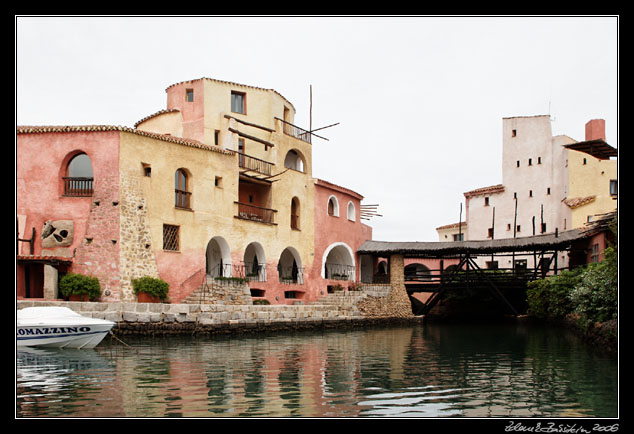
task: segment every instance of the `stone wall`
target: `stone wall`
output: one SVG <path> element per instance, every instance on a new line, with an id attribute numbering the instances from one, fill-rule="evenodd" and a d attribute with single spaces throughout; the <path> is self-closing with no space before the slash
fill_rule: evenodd
<path id="1" fill-rule="evenodd" d="M 409 318 L 414 317 L 410 300 L 405 288 L 404 279 L 404 259 L 402 255 L 392 255 L 390 258 L 390 282 L 389 286 L 391 290 L 387 296 L 370 296 L 361 301 L 357 306 L 361 314 L 366 317 L 381 318 Z"/>
<path id="2" fill-rule="evenodd" d="M 160 334 L 250 330 L 269 331 L 284 329 L 318 328 L 346 324 L 373 324 L 379 322 L 421 321 L 421 317 L 413 317 L 408 297 L 403 286 L 401 293 L 395 293 L 390 285 L 363 285 L 360 291 L 342 291 L 342 294 L 330 294 L 322 300 L 308 304 L 280 305 L 226 304 L 220 300 L 213 304 L 191 302 L 187 304 L 120 302 L 80 302 L 28 300 L 18 300 L 17 309 L 33 306 L 65 306 L 82 315 L 116 322 L 115 332 L 125 334 Z M 242 288 L 249 288 L 245 285 L 233 287 L 233 292 Z"/>
<path id="3" fill-rule="evenodd" d="M 127 330 L 172 330 L 201 328 L 248 327 L 263 327 L 279 325 L 318 325 L 324 322 L 358 320 L 364 319 L 355 310 L 353 306 L 319 305 L 226 305 L 191 304 L 138 303 L 119 303 L 48 301 L 40 301 L 18 300 L 18 309 L 33 306 L 65 306 L 84 316 L 110 320 L 117 323 L 116 329 Z"/>
<path id="4" fill-rule="evenodd" d="M 130 280 L 146 276 L 153 277 L 159 277 L 147 215 L 146 203 L 141 186 L 141 176 L 120 173 L 120 236 L 121 240 L 120 247 L 120 284 L 121 292 L 119 300 L 125 302 L 133 302 L 135 298 Z"/>

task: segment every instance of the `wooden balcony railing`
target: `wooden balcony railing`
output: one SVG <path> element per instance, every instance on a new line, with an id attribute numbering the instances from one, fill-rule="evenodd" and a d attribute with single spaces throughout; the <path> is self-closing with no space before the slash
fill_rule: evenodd
<path id="1" fill-rule="evenodd" d="M 239 202 L 235 202 L 238 206 L 238 215 L 234 216 L 237 218 L 268 224 L 276 224 L 274 221 L 274 217 L 277 210 L 266 208 L 261 207 L 250 204 L 243 203 Z"/>
<path id="2" fill-rule="evenodd" d="M 63 177 L 64 185 L 64 196 L 79 197 L 88 197 L 92 196 L 93 192 L 93 178 L 69 177 Z"/>
<path id="3" fill-rule="evenodd" d="M 281 119 L 276 117 L 276 119 L 282 122 L 283 128 L 283 132 L 287 135 L 291 136 L 308 143 L 312 143 L 311 140 L 311 133 L 308 131 L 294 125 Z"/>
<path id="4" fill-rule="evenodd" d="M 261 174 L 268 175 L 272 175 L 272 170 L 273 164 L 269 162 L 248 155 L 243 153 L 238 153 L 239 167 L 257 172 Z"/>

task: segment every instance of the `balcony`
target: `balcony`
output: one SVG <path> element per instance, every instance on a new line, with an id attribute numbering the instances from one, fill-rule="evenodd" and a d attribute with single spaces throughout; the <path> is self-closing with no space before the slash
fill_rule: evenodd
<path id="1" fill-rule="evenodd" d="M 88 197 L 92 196 L 93 192 L 93 178 L 73 177 L 63 177 L 64 185 L 64 191 L 63 195 L 71 197 Z"/>
<path id="2" fill-rule="evenodd" d="M 248 155 L 243 153 L 237 153 L 238 157 L 239 167 L 247 170 L 257 172 L 257 173 L 269 176 L 272 174 L 272 170 L 273 164 L 269 162 Z"/>
<path id="3" fill-rule="evenodd" d="M 294 137 L 307 143 L 311 144 L 311 133 L 308 131 L 294 125 L 281 119 L 276 117 L 275 119 L 279 120 L 283 126 L 283 132 L 287 135 Z"/>
<path id="4" fill-rule="evenodd" d="M 274 218 L 275 214 L 277 210 L 261 207 L 250 204 L 238 202 L 233 202 L 238 205 L 238 213 L 235 218 L 268 224 L 275 225 Z"/>

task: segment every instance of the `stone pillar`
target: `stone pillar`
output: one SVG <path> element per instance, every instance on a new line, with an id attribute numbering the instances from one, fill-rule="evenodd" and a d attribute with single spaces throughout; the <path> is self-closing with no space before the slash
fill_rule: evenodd
<path id="1" fill-rule="evenodd" d="M 58 299 L 58 270 L 54 267 L 45 263 L 44 268 L 44 273 L 43 294 L 45 299 Z"/>
<path id="2" fill-rule="evenodd" d="M 413 316 L 412 311 L 411 303 L 407 294 L 405 286 L 404 269 L 404 255 L 396 254 L 390 257 L 389 266 L 391 291 L 387 301 L 394 316 L 402 317 Z"/>

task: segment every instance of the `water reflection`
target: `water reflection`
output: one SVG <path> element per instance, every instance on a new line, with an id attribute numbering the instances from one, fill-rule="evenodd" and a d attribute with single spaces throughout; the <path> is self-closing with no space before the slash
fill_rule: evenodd
<path id="1" fill-rule="evenodd" d="M 424 326 L 238 337 L 126 339 L 130 347 L 106 341 L 92 351 L 19 351 L 17 355 L 17 417 L 56 416 L 89 417 L 356 417 L 379 416 L 402 417 L 552 417 L 617 417 L 617 372 L 615 360 L 592 352 L 574 336 L 550 330 L 519 326 L 476 326 L 428 324 Z"/>

